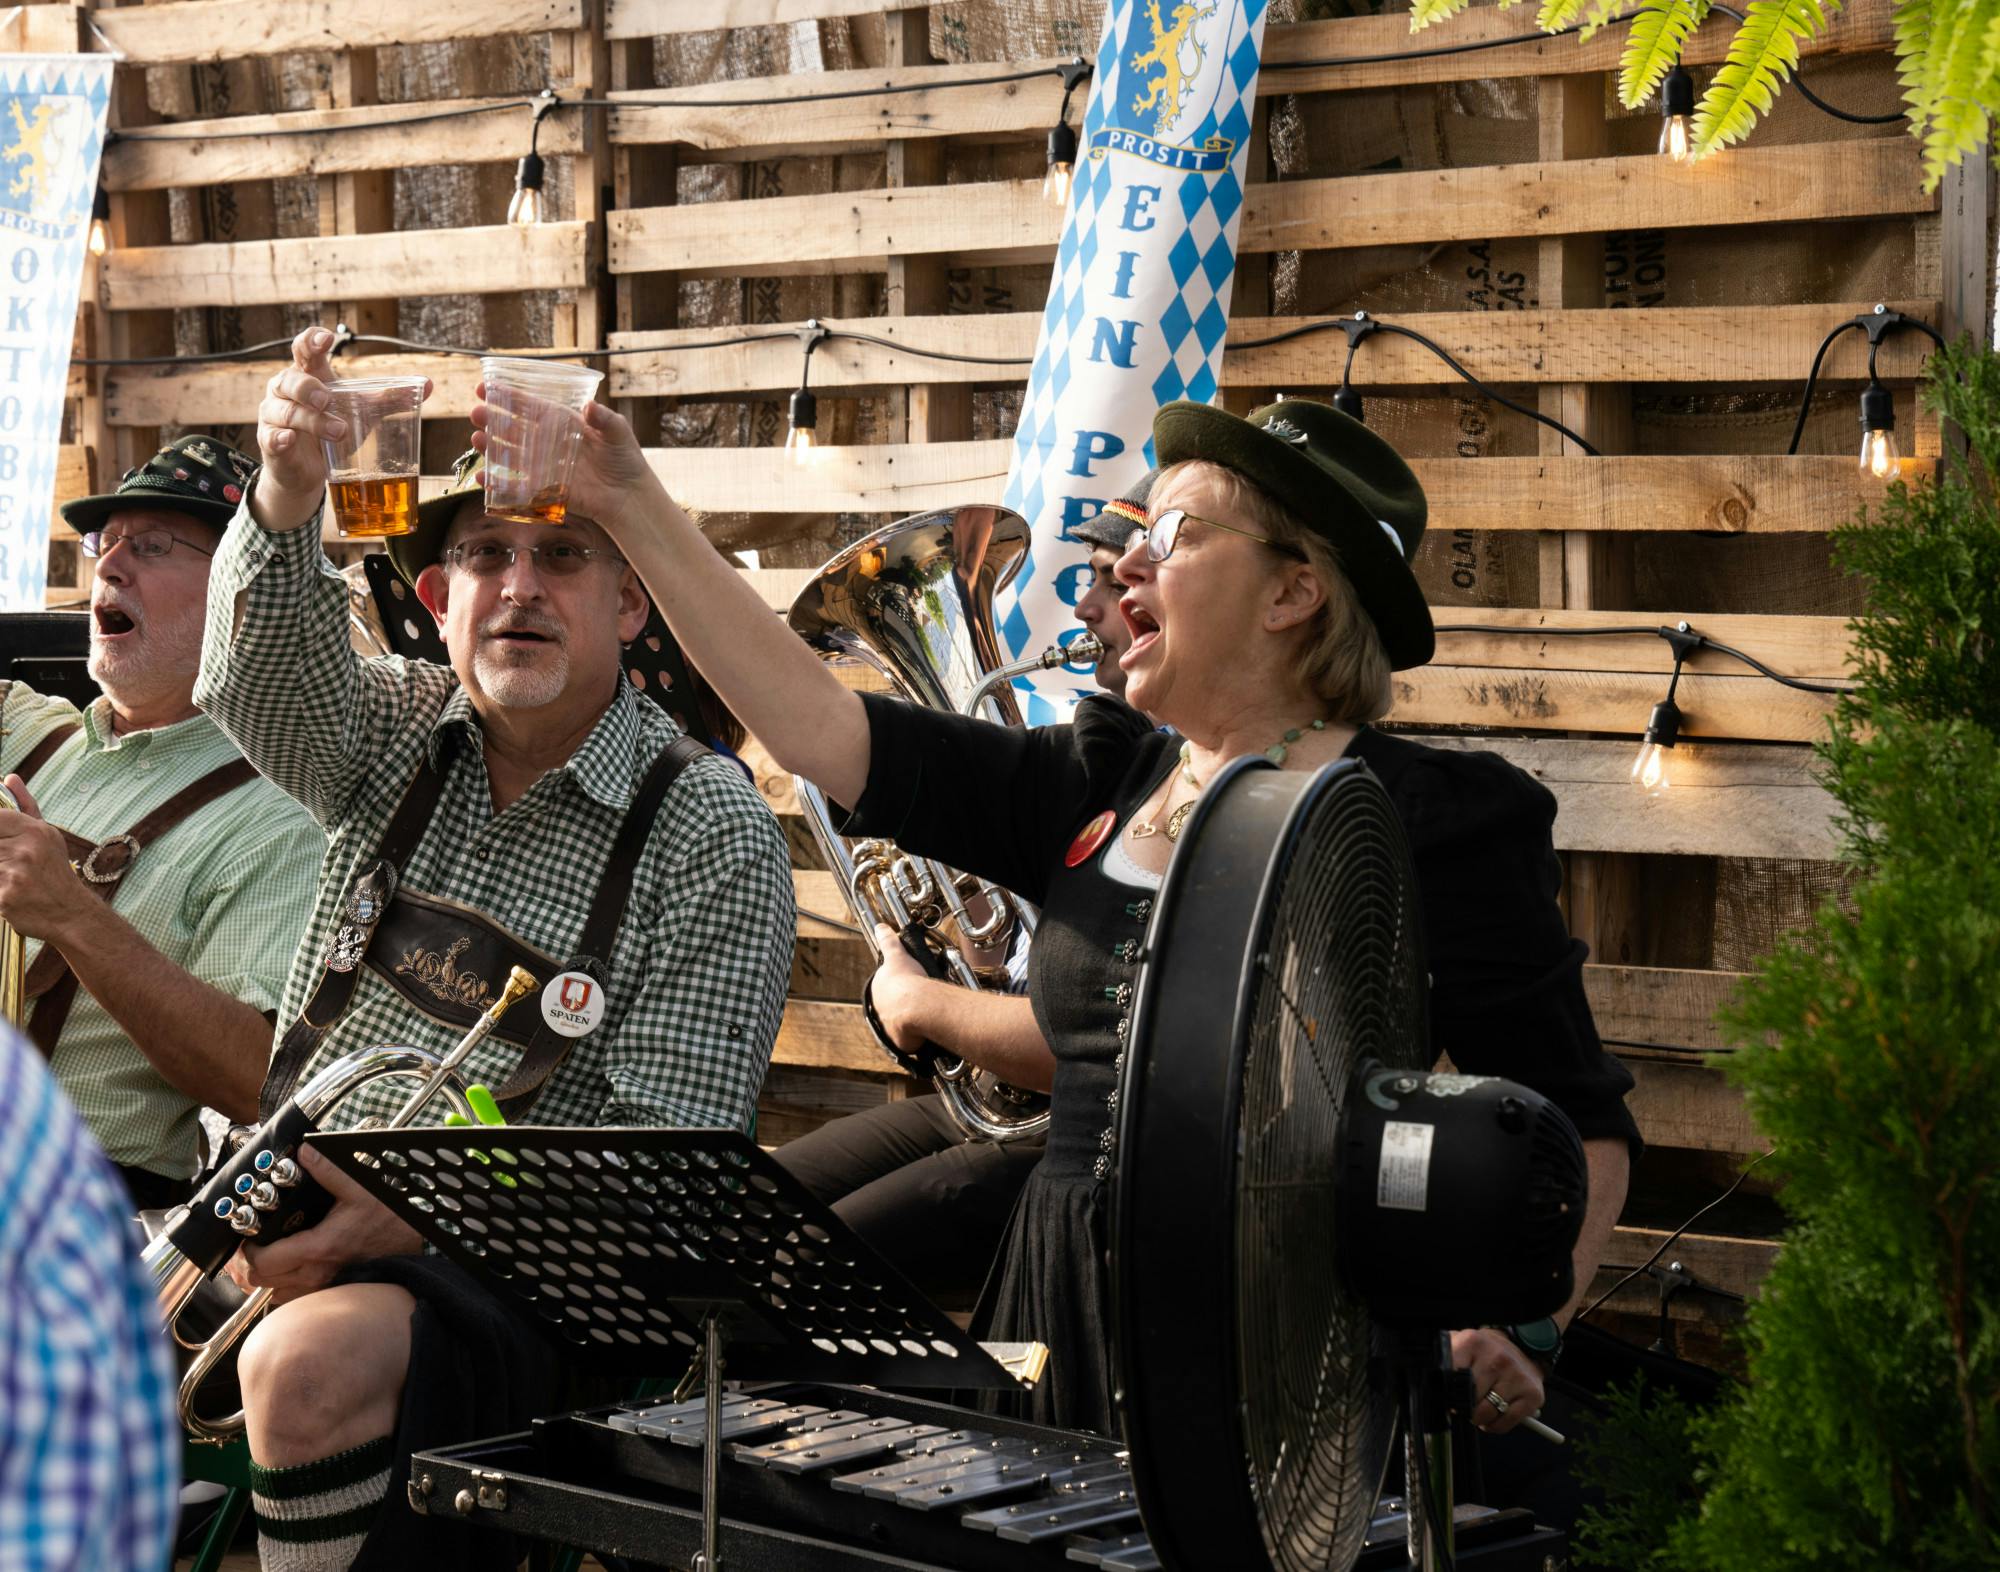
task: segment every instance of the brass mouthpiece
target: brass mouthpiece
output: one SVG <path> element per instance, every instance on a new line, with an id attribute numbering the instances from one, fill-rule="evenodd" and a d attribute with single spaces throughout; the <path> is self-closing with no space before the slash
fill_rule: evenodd
<path id="1" fill-rule="evenodd" d="M 496 1023 L 512 1006 L 537 986 L 537 979 L 525 969 L 519 966 L 514 966 L 501 992 L 494 1000 L 487 1013 L 490 1019 Z"/>

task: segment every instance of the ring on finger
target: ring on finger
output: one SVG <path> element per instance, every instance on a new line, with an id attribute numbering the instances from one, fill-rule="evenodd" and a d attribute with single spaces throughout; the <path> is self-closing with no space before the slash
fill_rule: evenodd
<path id="1" fill-rule="evenodd" d="M 1485 1395 L 1485 1401 L 1492 1405 L 1501 1414 L 1506 1414 L 1510 1408 L 1510 1403 L 1499 1395 L 1496 1390 L 1489 1390 Z"/>

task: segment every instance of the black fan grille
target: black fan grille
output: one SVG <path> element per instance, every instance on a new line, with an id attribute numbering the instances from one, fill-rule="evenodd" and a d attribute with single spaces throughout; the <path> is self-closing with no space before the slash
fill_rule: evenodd
<path id="1" fill-rule="evenodd" d="M 1268 900 L 1248 1011 L 1241 1100 L 1237 1273 L 1240 1380 L 1258 1400 L 1244 1404 L 1243 1437 L 1267 1553 L 1280 1572 L 1349 1568 L 1360 1552 L 1393 1428 L 1392 1405 L 1371 1399 L 1370 1380 L 1384 1380 L 1384 1361 L 1372 1359 L 1369 1316 L 1336 1278 L 1334 1231 L 1339 1119 L 1355 1067 L 1366 1057 L 1396 1068 L 1428 1065 L 1420 925 L 1400 826 L 1378 782 L 1354 770 L 1313 802 Z"/>

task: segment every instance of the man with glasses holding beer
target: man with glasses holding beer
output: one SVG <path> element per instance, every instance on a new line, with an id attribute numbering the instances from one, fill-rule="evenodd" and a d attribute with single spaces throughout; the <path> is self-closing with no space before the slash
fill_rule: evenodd
<path id="1" fill-rule="evenodd" d="M 26 939 L 28 1009 L 23 1026 L 141 1207 L 167 1207 L 186 1197 L 197 1162 L 198 1110 L 207 1104 L 236 1119 L 253 1116 L 284 976 L 311 906 L 324 839 L 302 810 L 257 775 L 226 736 L 192 702 L 211 564 L 255 461 L 209 436 L 183 436 L 128 473 L 114 491 L 63 505 L 92 571 L 88 670 L 103 694 L 84 709 L 16 680 L 0 684 L 0 765 L 20 810 L 0 806 L 0 915 Z"/>
<path id="2" fill-rule="evenodd" d="M 620 647 L 638 636 L 649 607 L 635 574 L 591 521 L 523 522 L 490 514 L 478 466 L 463 462 L 450 494 L 421 506 L 414 531 L 388 540 L 389 558 L 441 632 L 452 664 L 357 656 L 348 643 L 346 586 L 319 548 L 327 473 L 322 442 L 346 431 L 329 407 L 331 333 L 307 330 L 258 411 L 264 465 L 215 564 L 198 700 L 264 774 L 305 805 L 332 842 L 318 903 L 284 991 L 282 1035 L 262 1094 L 266 1118 L 333 1058 L 388 1041 L 447 1051 L 517 963 L 539 982 L 465 1065 L 465 1079 L 490 1085 L 510 1122 L 546 1125 L 748 1127 L 776 1035 L 796 935 L 788 850 L 770 809 L 738 769 L 692 741 L 626 681 Z M 502 1537 L 410 1513 L 402 1482 L 411 1450 L 510 1429 L 566 1405 L 555 1357 L 536 1329 L 496 1301 L 307 1145 L 304 1166 L 337 1200 L 321 1224 L 284 1240 L 250 1243 L 232 1269 L 245 1286 L 271 1286 L 287 1299 L 245 1340 L 240 1363 L 261 1547 L 267 1567 L 513 1565 Z M 390 1079 L 365 1086 L 321 1122 L 332 1129 L 395 1113 L 407 1092 Z"/>

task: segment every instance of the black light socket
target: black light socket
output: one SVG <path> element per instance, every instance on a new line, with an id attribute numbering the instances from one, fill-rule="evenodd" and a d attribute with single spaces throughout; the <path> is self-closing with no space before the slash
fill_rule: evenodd
<path id="1" fill-rule="evenodd" d="M 791 429 L 797 431 L 816 430 L 816 397 L 809 389 L 801 387 L 790 395 L 789 420 Z"/>
<path id="2" fill-rule="evenodd" d="M 531 152 L 518 160 L 515 190 L 542 190 L 544 186 L 545 162 L 538 153 Z"/>
<path id="3" fill-rule="evenodd" d="M 1065 121 L 1059 123 L 1049 131 L 1047 141 L 1047 163 L 1051 168 L 1060 165 L 1075 165 L 1078 149 L 1078 142 L 1075 130 Z"/>
<path id="4" fill-rule="evenodd" d="M 1877 382 L 1872 382 L 1862 391 L 1860 405 L 1860 425 L 1865 432 L 1894 430 L 1895 425 L 1893 397 L 1890 391 Z"/>
<path id="5" fill-rule="evenodd" d="M 1365 423 L 1363 398 L 1351 385 L 1344 382 L 1335 392 L 1332 399 L 1332 407 L 1357 421 Z"/>
<path id="6" fill-rule="evenodd" d="M 1676 744 L 1683 716 L 1673 699 L 1664 699 L 1653 706 L 1643 740 L 1643 744 L 1656 744 L 1662 748 L 1673 748 Z"/>
<path id="7" fill-rule="evenodd" d="M 1695 111 L 1695 96 L 1693 79 L 1685 67 L 1677 63 L 1670 70 L 1664 80 L 1661 91 L 1662 116 L 1691 116 Z"/>

